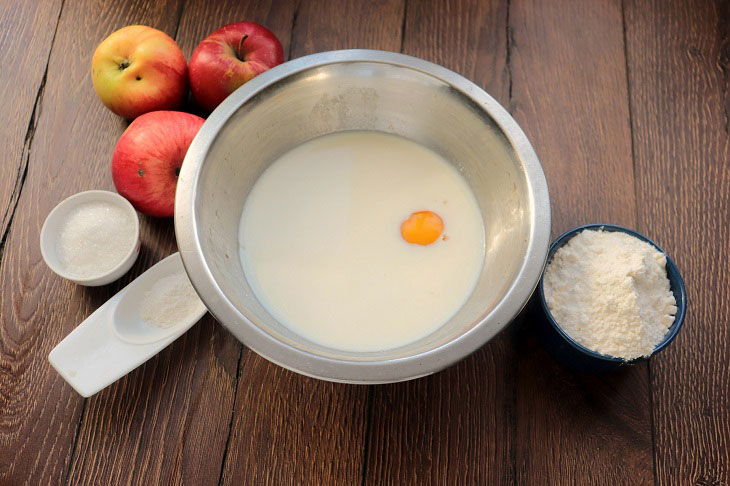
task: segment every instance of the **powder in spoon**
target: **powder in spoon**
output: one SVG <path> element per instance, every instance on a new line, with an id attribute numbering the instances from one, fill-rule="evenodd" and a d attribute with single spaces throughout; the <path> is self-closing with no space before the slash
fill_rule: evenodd
<path id="1" fill-rule="evenodd" d="M 70 211 L 60 228 L 56 249 L 60 264 L 71 274 L 78 278 L 85 278 L 103 274 L 111 270 L 123 261 L 125 257 L 135 245 L 136 229 L 134 219 L 121 207 L 105 201 L 95 201 L 79 205 Z"/>
<path id="2" fill-rule="evenodd" d="M 193 314 L 199 312 L 204 305 L 198 296 L 187 276 L 183 271 L 162 278 L 146 293 L 141 306 L 141 314 L 142 320 L 152 325 L 163 328 L 168 328 L 185 321 Z"/>
<path id="3" fill-rule="evenodd" d="M 572 338 L 589 349 L 608 355 L 625 359 L 631 359 L 650 355 L 666 334 L 674 319 L 677 307 L 666 273 L 666 257 L 653 246 L 626 233 L 586 230 L 575 236 L 555 253 L 545 272 L 543 283 L 546 301 L 550 312 L 562 329 Z"/>

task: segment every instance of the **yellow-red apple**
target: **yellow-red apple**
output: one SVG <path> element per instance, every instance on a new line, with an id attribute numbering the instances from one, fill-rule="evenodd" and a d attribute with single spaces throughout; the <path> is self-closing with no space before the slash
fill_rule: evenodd
<path id="1" fill-rule="evenodd" d="M 187 64 L 184 55 L 175 41 L 162 31 L 146 26 L 134 25 L 125 27 L 111 34 L 97 47 L 92 60 L 92 79 L 95 90 L 102 102 L 113 112 L 127 119 L 132 119 L 144 113 L 157 110 L 169 110 L 181 105 L 187 92 L 188 80 Z"/>
<path id="2" fill-rule="evenodd" d="M 283 62 L 283 50 L 279 41 L 271 31 L 261 25 L 251 22 L 237 22 L 223 26 L 206 38 L 195 48 L 190 61 L 190 85 L 194 98 L 201 107 L 211 111 L 229 95 L 244 83 L 261 73 Z"/>

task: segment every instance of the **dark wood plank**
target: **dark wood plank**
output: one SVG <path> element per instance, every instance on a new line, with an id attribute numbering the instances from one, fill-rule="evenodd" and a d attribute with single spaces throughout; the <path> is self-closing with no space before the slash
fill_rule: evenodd
<path id="1" fill-rule="evenodd" d="M 218 484 L 230 428 L 241 348 L 240 343 L 208 315 L 205 319 L 162 353 L 118 383 L 90 401 L 82 423 L 70 477 L 72 483 L 93 484 L 118 484 L 123 483 L 146 484 Z M 262 2 L 253 3 L 189 1 L 185 3 L 178 27 L 176 6 L 168 6 L 166 20 L 171 34 L 176 31 L 179 44 L 188 57 L 198 42 L 214 30 L 227 23 L 242 20 L 249 20 L 268 25 L 287 43 L 290 32 L 295 3 L 271 5 Z M 160 231 L 150 245 L 165 255 L 175 248 L 172 222 L 153 222 Z"/>
<path id="2" fill-rule="evenodd" d="M 279 368 L 246 349 L 241 366 L 231 437 L 223 475 L 223 484 L 359 484 L 362 480 L 367 419 L 368 388 L 314 380 Z M 290 50 L 292 58 L 320 51 L 356 47 L 398 50 L 399 46 L 403 4 L 399 0 L 366 3 L 353 1 L 337 2 L 313 1 L 302 2 L 294 21 Z"/>
<path id="3" fill-rule="evenodd" d="M 468 0 L 429 0 L 427 1 L 408 2 L 402 53 L 423 58 L 453 70 L 475 82 L 505 107 L 509 105 L 509 91 L 510 75 L 507 63 L 507 49 L 508 37 L 507 28 L 508 2 L 501 0 L 480 1 Z"/>
<path id="4" fill-rule="evenodd" d="M 379 386 L 374 390 L 366 480 L 367 484 L 509 484 L 513 482 L 512 451 L 514 445 L 513 422 L 514 380 L 514 354 L 507 334 L 503 334 L 465 360 L 435 375 L 410 382 Z"/>
<path id="5" fill-rule="evenodd" d="M 631 153 L 631 139 L 628 106 L 621 8 L 619 0 L 589 3 L 578 0 L 567 0 L 560 3 L 531 0 L 516 0 L 511 3 L 510 24 L 513 39 L 511 52 L 514 114 L 529 137 L 539 156 L 548 180 L 552 204 L 553 235 L 557 235 L 570 228 L 581 224 L 599 222 L 634 225 L 636 210 Z"/>
<path id="6" fill-rule="evenodd" d="M 217 484 L 228 432 L 240 348 L 236 341 L 208 316 L 164 351 L 120 381 L 89 400 L 80 430 L 69 478 L 70 484 L 197 484 Z"/>
<path id="7" fill-rule="evenodd" d="M 41 90 L 51 46 L 62 4 L 62 0 L 45 0 L 34 2 L 3 2 L 0 6 L 0 63 L 3 68 L 0 78 L 0 91 L 4 104 L 3 126 L 0 130 L 0 144 L 4 153 L 3 161 L 0 165 L 0 245 L 11 220 L 24 178 L 29 146 L 38 114 L 34 109 Z"/>
<path id="8" fill-rule="evenodd" d="M 513 406 L 515 390 L 515 353 L 508 334 L 504 333 L 464 361 L 438 374 L 411 382 L 374 387 L 366 482 L 372 484 L 507 484 L 514 480 L 511 456 L 514 445 L 513 428 Z M 505 106 L 509 105 L 509 73 L 507 67 L 507 3 L 499 1 L 481 2 L 448 1 L 408 2 L 403 52 L 438 63 L 464 75 L 480 85 Z"/>
<path id="9" fill-rule="evenodd" d="M 51 53 L 45 90 L 30 151 L 27 176 L 0 264 L 0 311 L 2 315 L 0 331 L 0 363 L 2 388 L 0 459 L 3 463 L 3 484 L 58 484 L 64 481 L 68 472 L 84 402 L 48 364 L 48 352 L 84 318 L 134 276 L 159 257 L 158 241 L 167 241 L 164 253 L 171 251 L 172 231 L 144 221 L 142 239 L 148 247 L 131 273 L 122 282 L 102 288 L 87 289 L 73 285 L 52 274 L 43 263 L 38 246 L 39 231 L 47 214 L 58 201 L 78 191 L 96 188 L 112 188 L 109 165 L 114 144 L 125 126 L 124 122 L 106 110 L 96 98 L 90 79 L 90 59 L 98 42 L 117 27 L 131 23 L 151 24 L 174 33 L 179 2 L 108 4 L 100 7 L 90 2 L 66 2 L 59 23 L 58 33 Z M 129 412 L 109 407 L 117 419 L 128 419 Z M 114 437 L 118 430 L 110 427 L 104 437 Z M 144 402 L 132 400 L 133 409 L 146 406 Z M 90 409 L 97 407 L 101 397 L 90 400 Z M 100 447 L 95 453 L 109 452 Z"/>
<path id="10" fill-rule="evenodd" d="M 239 387 L 234 414 L 234 423 L 223 478 L 223 484 L 279 485 L 284 484 L 357 484 L 361 482 L 363 450 L 366 421 L 367 386 L 335 384 L 301 376 L 273 364 L 246 349 L 241 365 Z"/>
<path id="11" fill-rule="evenodd" d="M 401 30 L 405 0 L 375 0 L 364 2 L 356 0 L 344 0 L 333 2 L 322 0 L 302 0 L 292 34 L 291 58 L 331 50 L 357 48 L 399 51 L 401 41 Z"/>
<path id="12" fill-rule="evenodd" d="M 653 393 L 656 478 L 658 484 L 730 484 L 730 302 L 730 259 L 728 252 L 730 235 L 730 134 L 730 3 L 719 1 L 626 1 L 625 8 L 630 87 L 639 210 L 639 227 L 674 258 L 683 274 L 689 299 L 687 319 L 677 341 L 651 361 L 651 381 Z"/>
<path id="13" fill-rule="evenodd" d="M 533 143 L 544 167 L 551 192 L 553 235 L 586 222 L 611 222 L 635 227 L 635 202 L 621 4 L 618 0 L 608 2 L 513 0 L 510 8 L 512 97 L 514 115 Z M 651 433 L 647 366 L 640 365 L 621 373 L 601 378 L 576 375 L 555 363 L 539 346 L 528 324 L 519 349 L 516 418 L 516 481 L 525 484 L 647 484 L 653 482 Z"/>

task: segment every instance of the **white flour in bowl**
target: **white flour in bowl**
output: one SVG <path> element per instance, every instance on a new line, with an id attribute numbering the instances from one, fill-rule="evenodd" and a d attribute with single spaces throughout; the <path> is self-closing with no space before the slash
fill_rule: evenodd
<path id="1" fill-rule="evenodd" d="M 673 321 L 677 308 L 666 273 L 666 257 L 653 246 L 626 233 L 585 230 L 556 251 L 545 272 L 543 283 L 546 302 L 554 319 L 569 336 L 582 345 L 597 352 L 627 360 L 650 355 L 666 334 Z"/>

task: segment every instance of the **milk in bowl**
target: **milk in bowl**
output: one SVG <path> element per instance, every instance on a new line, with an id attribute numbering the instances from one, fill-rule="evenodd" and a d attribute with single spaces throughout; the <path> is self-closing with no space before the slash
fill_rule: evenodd
<path id="1" fill-rule="evenodd" d="M 244 203 L 239 230 L 240 259 L 247 280 L 259 302 L 283 325 L 312 342 L 342 351 L 368 352 L 392 349 L 419 340 L 441 327 L 458 311 L 471 294 L 482 271 L 485 249 L 485 230 L 479 206 L 467 182 L 453 165 L 430 149 L 401 136 L 374 131 L 344 131 L 321 136 L 297 146 L 274 161 L 255 182 Z"/>

